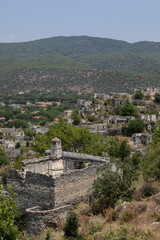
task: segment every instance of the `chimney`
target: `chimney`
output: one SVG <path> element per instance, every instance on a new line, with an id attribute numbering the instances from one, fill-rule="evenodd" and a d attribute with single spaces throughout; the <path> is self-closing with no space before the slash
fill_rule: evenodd
<path id="1" fill-rule="evenodd" d="M 62 157 L 62 151 L 61 140 L 56 137 L 52 139 L 51 142 L 51 157 L 55 159 L 61 159 Z"/>

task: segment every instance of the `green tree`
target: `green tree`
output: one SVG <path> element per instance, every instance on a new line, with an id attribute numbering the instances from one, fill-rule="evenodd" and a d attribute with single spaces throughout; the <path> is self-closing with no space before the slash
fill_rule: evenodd
<path id="1" fill-rule="evenodd" d="M 140 164 L 140 160 L 139 155 L 135 154 L 130 157 L 131 149 L 127 144 L 126 141 L 119 142 L 118 140 L 114 139 L 113 139 L 108 150 L 108 152 L 111 156 L 117 158 L 111 160 L 116 164 L 117 170 L 118 171 L 114 172 L 110 171 L 107 167 L 103 169 L 101 169 L 102 173 L 100 177 L 99 177 L 95 180 L 93 185 L 94 191 L 94 199 L 96 199 L 92 201 L 92 208 L 94 212 L 101 212 L 106 208 L 110 207 L 114 207 L 118 199 L 129 200 L 132 196 L 134 192 L 134 187 L 133 183 L 138 179 L 138 176 Z"/>
<path id="2" fill-rule="evenodd" d="M 62 147 L 64 151 L 69 151 L 80 152 L 94 155 L 103 156 L 104 152 L 106 152 L 107 147 L 105 138 L 99 134 L 94 134 L 90 132 L 88 128 L 78 128 L 73 125 L 68 124 L 66 123 L 62 120 L 60 120 L 60 122 L 61 123 L 50 126 L 49 132 L 48 135 L 37 136 L 36 135 L 35 140 L 32 144 L 32 149 L 41 154 L 41 155 L 44 154 L 44 151 L 50 148 L 50 142 L 52 138 L 57 137 L 62 140 Z"/>
<path id="3" fill-rule="evenodd" d="M 133 116 L 138 117 L 139 116 L 139 112 L 137 108 L 133 105 L 134 104 L 128 101 L 130 100 L 126 100 L 126 102 L 124 106 L 120 109 L 120 112 L 122 116 Z"/>
<path id="4" fill-rule="evenodd" d="M 13 199 L 13 194 L 11 189 L 9 188 L 8 188 L 4 197 L 2 193 L 4 189 L 1 186 L 0 189 L 0 237 L 5 240 L 14 240 L 19 239 L 20 233 L 16 224 L 16 219 L 20 216 L 20 212 L 17 209 L 16 203 Z"/>
<path id="5" fill-rule="evenodd" d="M 79 125 L 81 121 L 81 117 L 78 111 L 79 110 L 74 110 L 74 111 L 71 116 L 73 121 L 74 126 L 75 125 Z"/>
<path id="6" fill-rule="evenodd" d="M 119 142 L 117 138 L 114 138 L 109 141 L 109 146 L 107 151 L 109 155 L 116 158 L 121 158 L 119 159 L 124 160 L 124 158 L 128 157 L 131 153 L 131 149 L 132 150 L 130 146 L 128 144 L 126 140 L 120 141 Z"/>
<path id="7" fill-rule="evenodd" d="M 94 182 L 93 186 L 94 190 L 93 194 L 94 198 L 94 199 L 91 204 L 93 212 L 98 213 L 102 212 L 105 208 L 112 207 L 116 206 L 115 205 L 115 204 L 120 197 L 122 193 L 121 192 L 120 186 L 121 184 L 121 176 L 117 172 L 113 172 L 109 170 L 105 170 L 107 171 L 103 172 L 102 176 L 97 178 Z"/>
<path id="8" fill-rule="evenodd" d="M 154 98 L 155 98 L 155 102 L 160 103 L 160 93 L 155 93 Z"/>
<path id="9" fill-rule="evenodd" d="M 145 125 L 143 121 L 141 119 L 137 118 L 138 119 L 132 120 L 130 121 L 127 128 L 127 132 L 130 134 L 136 133 L 140 133 L 143 132 Z"/>
<path id="10" fill-rule="evenodd" d="M 134 99 L 143 99 L 144 95 L 140 90 L 137 90 L 134 95 Z"/>
<path id="11" fill-rule="evenodd" d="M 148 151 L 145 155 L 142 160 L 141 167 L 143 175 L 145 179 L 145 180 L 150 181 L 159 181 L 160 183 L 160 142 L 155 143 L 157 144 L 152 145 Z"/>
<path id="12" fill-rule="evenodd" d="M 20 148 L 21 144 L 20 142 L 17 142 L 15 146 L 16 149 Z"/>
<path id="13" fill-rule="evenodd" d="M 25 136 L 27 136 L 32 137 L 36 135 L 34 131 L 30 129 L 25 129 L 24 132 Z"/>

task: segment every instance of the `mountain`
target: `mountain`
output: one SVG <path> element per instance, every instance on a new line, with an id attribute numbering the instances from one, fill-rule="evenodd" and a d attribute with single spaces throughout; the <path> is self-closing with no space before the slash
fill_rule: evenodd
<path id="1" fill-rule="evenodd" d="M 100 38 L 84 36 L 75 36 L 71 37 L 56 37 L 20 43 L 0 43 L 0 85 L 1 83 L 0 93 L 9 93 L 34 89 L 41 90 L 59 90 L 63 91 L 72 90 L 104 92 L 115 91 L 129 91 L 137 87 L 141 87 L 159 86 L 160 82 L 160 43 L 143 41 L 145 42 L 130 43 L 123 41 L 104 38 Z M 139 78 L 140 74 L 142 77 L 140 81 Z"/>

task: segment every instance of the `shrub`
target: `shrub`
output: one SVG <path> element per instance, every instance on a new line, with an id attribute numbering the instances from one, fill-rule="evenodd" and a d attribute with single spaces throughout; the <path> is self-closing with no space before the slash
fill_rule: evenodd
<path id="1" fill-rule="evenodd" d="M 2 169 L 1 180 L 2 184 L 6 185 L 6 181 L 9 175 L 9 168 L 7 167 Z"/>
<path id="2" fill-rule="evenodd" d="M 67 237 L 71 237 L 75 238 L 78 237 L 79 233 L 78 235 L 79 219 L 79 218 L 75 211 L 72 210 L 70 211 L 65 223 L 64 227 L 63 231 L 64 229 L 64 236 Z"/>
<path id="3" fill-rule="evenodd" d="M 153 235 L 149 230 L 146 232 L 139 232 L 134 229 L 135 228 L 130 229 L 125 226 L 115 230 L 111 230 L 105 234 L 101 236 L 99 236 L 95 235 L 94 240 L 143 240 L 151 240 L 153 239 Z"/>
<path id="4" fill-rule="evenodd" d="M 14 163 L 14 167 L 19 170 L 22 168 L 22 162 L 24 158 L 22 157 L 24 156 L 17 156 L 17 157 Z"/>
<path id="5" fill-rule="evenodd" d="M 0 203 L 1 201 L 0 208 L 0 235 L 2 239 L 11 240 L 13 240 L 18 239 L 19 235 L 19 232 L 18 227 L 16 224 L 16 219 L 20 216 L 20 212 L 17 210 L 16 203 L 12 198 L 13 194 L 11 190 L 12 189 L 7 189 L 5 197 L 3 195 L 1 189 L 3 190 L 4 189 L 0 187 Z"/>
<path id="6" fill-rule="evenodd" d="M 126 209 L 126 210 L 122 212 L 121 219 L 122 222 L 127 222 L 133 218 L 133 214 L 131 210 L 132 209 L 127 208 L 129 209 Z"/>
<path id="7" fill-rule="evenodd" d="M 150 182 L 144 181 L 140 187 L 135 191 L 134 198 L 135 200 L 139 201 L 144 198 L 152 196 L 154 194 L 158 193 L 158 186 L 157 188 L 156 184 Z"/>
<path id="8" fill-rule="evenodd" d="M 160 214 L 158 215 L 157 216 L 157 221 L 160 221 Z"/>
<path id="9" fill-rule="evenodd" d="M 101 217 L 103 216 L 94 216 L 94 218 L 93 216 L 89 226 L 89 234 L 93 235 L 94 234 L 97 232 L 101 231 L 103 229 L 104 223 L 104 221 L 105 223 L 104 218 Z"/>

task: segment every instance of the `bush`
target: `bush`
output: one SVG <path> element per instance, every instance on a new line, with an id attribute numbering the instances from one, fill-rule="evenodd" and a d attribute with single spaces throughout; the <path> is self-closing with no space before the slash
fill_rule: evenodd
<path id="1" fill-rule="evenodd" d="M 17 156 L 17 157 L 14 163 L 14 167 L 19 170 L 22 168 L 22 162 L 24 158 L 22 157 L 24 156 Z"/>
<path id="2" fill-rule="evenodd" d="M 140 200 L 145 198 L 148 197 L 152 196 L 154 194 L 158 193 L 159 189 L 158 188 L 155 184 L 150 182 L 144 181 L 141 186 L 137 189 L 134 195 L 134 199 L 138 201 L 140 201 Z"/>
<path id="3" fill-rule="evenodd" d="M 4 149 L 1 147 L 0 148 L 0 167 L 8 163 L 8 159 L 6 158 Z"/>
<path id="4" fill-rule="evenodd" d="M 122 212 L 121 218 L 120 218 L 122 222 L 127 222 L 133 218 L 133 214 L 131 210 L 132 209 L 126 209 L 126 210 Z"/>
<path id="5" fill-rule="evenodd" d="M 146 232 L 139 232 L 133 228 L 131 229 L 125 226 L 115 230 L 111 230 L 102 236 L 99 236 L 95 235 L 94 240 L 143 240 L 151 240 L 153 239 L 153 235 L 149 230 Z"/>
<path id="6" fill-rule="evenodd" d="M 94 216 L 94 218 L 93 216 L 89 225 L 89 234 L 93 235 L 94 234 L 97 232 L 100 232 L 103 228 L 105 221 L 105 219 L 101 216 Z"/>
<path id="7" fill-rule="evenodd" d="M 75 211 L 72 210 L 70 211 L 65 223 L 64 227 L 63 231 L 64 229 L 64 236 L 67 237 L 71 237 L 75 238 L 79 236 L 78 231 L 79 225 L 80 227 L 79 222 L 79 218 L 77 214 L 76 215 Z"/>
<path id="8" fill-rule="evenodd" d="M 9 175 L 9 168 L 7 167 L 2 169 L 1 179 L 1 183 L 5 185 L 6 185 L 6 182 Z"/>
<path id="9" fill-rule="evenodd" d="M 13 240 L 18 239 L 19 235 L 19 232 L 18 227 L 16 224 L 16 217 L 17 219 L 20 215 L 20 212 L 18 211 L 16 207 L 16 203 L 13 199 L 12 197 L 13 193 L 12 193 L 11 189 L 7 189 L 6 195 L 5 198 L 2 194 L 1 189 L 3 188 L 0 188 L 0 203 L 1 201 L 0 208 L 0 235 L 2 239 L 11 240 Z"/>

